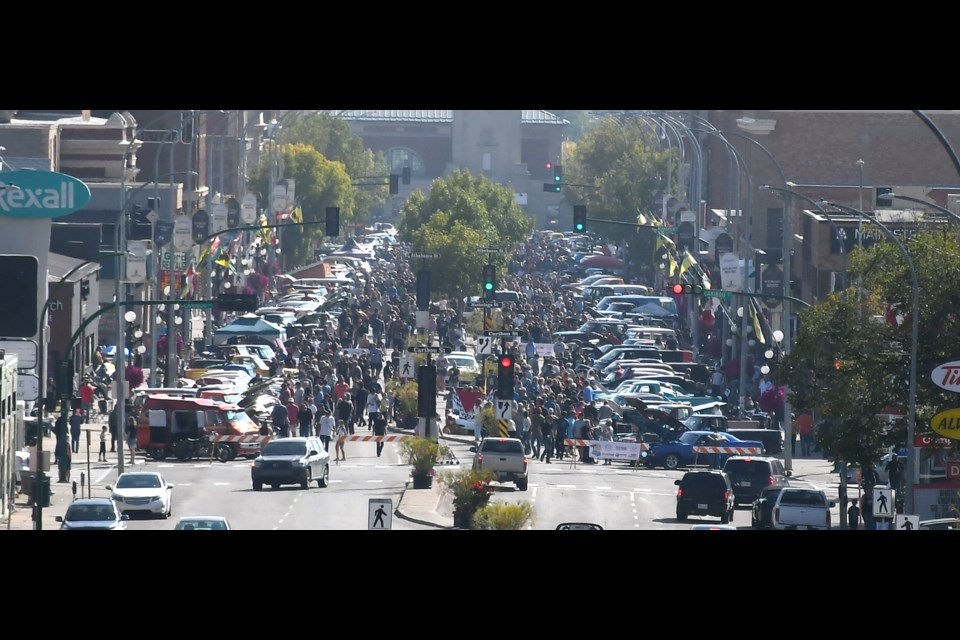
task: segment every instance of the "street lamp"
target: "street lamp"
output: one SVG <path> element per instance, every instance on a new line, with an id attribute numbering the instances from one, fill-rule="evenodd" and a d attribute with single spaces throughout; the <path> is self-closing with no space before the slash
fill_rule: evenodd
<path id="1" fill-rule="evenodd" d="M 916 414 L 916 388 L 918 349 L 919 317 L 920 310 L 918 277 L 911 257 L 900 239 L 886 226 L 879 222 L 877 218 L 862 211 L 826 200 L 820 200 L 824 204 L 863 216 L 875 224 L 899 249 L 910 272 L 912 288 L 911 331 L 911 338 L 907 434 L 907 440 L 906 444 L 908 451 L 906 470 L 909 486 L 905 500 L 905 512 L 908 516 L 914 513 L 914 502 L 913 487 L 916 461 L 914 441 Z"/>
<path id="2" fill-rule="evenodd" d="M 34 503 L 36 511 L 35 526 L 37 530 L 42 530 L 42 512 L 41 491 L 46 491 L 43 468 L 43 447 L 47 373 L 46 368 L 46 345 L 47 313 L 49 309 L 51 300 L 72 275 L 81 269 L 103 258 L 123 256 L 128 252 L 123 251 L 99 253 L 98 258 L 81 262 L 62 277 L 47 297 L 41 310 L 38 329 L 38 375 L 39 381 L 38 410 L 37 474 L 34 486 Z M 47 499 L 45 494 L 42 499 Z"/>
<path id="3" fill-rule="evenodd" d="M 885 198 L 890 200 L 892 205 L 892 200 L 898 199 L 916 203 L 931 207 L 951 218 L 955 221 L 960 222 L 960 216 L 946 208 L 934 203 L 925 200 L 891 192 L 886 194 L 885 196 L 878 196 L 878 198 Z"/>

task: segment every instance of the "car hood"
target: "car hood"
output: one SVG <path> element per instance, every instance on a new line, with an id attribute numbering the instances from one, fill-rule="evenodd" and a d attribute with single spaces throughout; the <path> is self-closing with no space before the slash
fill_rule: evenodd
<path id="1" fill-rule="evenodd" d="M 64 521 L 62 529 L 67 530 L 107 530 L 120 529 L 124 528 L 122 522 L 108 521 Z"/>
<path id="2" fill-rule="evenodd" d="M 278 455 L 264 456 L 262 455 L 258 458 L 265 462 L 269 461 L 290 462 L 301 460 L 305 458 L 305 456 L 295 455 Z"/>

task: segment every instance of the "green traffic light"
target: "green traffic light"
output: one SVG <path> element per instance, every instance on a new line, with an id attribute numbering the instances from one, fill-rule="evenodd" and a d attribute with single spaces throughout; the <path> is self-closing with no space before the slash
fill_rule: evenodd
<path id="1" fill-rule="evenodd" d="M 584 229 L 584 225 L 580 223 L 579 222 L 576 226 L 576 231 L 583 231 Z"/>
<path id="2" fill-rule="evenodd" d="M 493 290 L 493 283 L 489 282 L 488 282 L 484 284 L 484 286 L 485 290 L 489 291 Z"/>

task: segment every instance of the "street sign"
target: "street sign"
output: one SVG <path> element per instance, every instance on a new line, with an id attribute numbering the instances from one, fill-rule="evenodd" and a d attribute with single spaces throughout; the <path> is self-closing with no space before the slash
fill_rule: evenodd
<path id="1" fill-rule="evenodd" d="M 476 339 L 476 343 L 477 355 L 491 355 L 493 342 L 492 338 L 484 336 L 478 336 Z"/>
<path id="2" fill-rule="evenodd" d="M 210 230 L 211 224 L 210 216 L 204 209 L 200 209 L 193 213 L 191 222 L 192 236 L 194 244 L 201 244 L 207 239 L 211 232 Z"/>
<path id="3" fill-rule="evenodd" d="M 206 308 L 212 308 L 216 302 L 213 300 L 183 300 L 178 303 L 185 307 Z"/>
<path id="4" fill-rule="evenodd" d="M 783 272 L 777 265 L 768 265 L 762 272 L 762 278 L 761 291 L 764 296 L 763 301 L 766 306 L 771 309 L 775 309 L 781 306 L 784 293 L 783 282 Z"/>
<path id="5" fill-rule="evenodd" d="M 423 259 L 433 259 L 442 257 L 439 253 L 433 252 L 420 252 L 418 253 L 411 253 L 409 257 L 416 259 L 416 258 Z"/>
<path id="6" fill-rule="evenodd" d="M 140 240 L 129 240 L 127 243 L 126 268 L 126 282 L 146 282 L 148 278 L 147 269 L 147 257 L 148 251 L 147 242 Z"/>
<path id="7" fill-rule="evenodd" d="M 496 408 L 497 418 L 500 420 L 505 420 L 509 421 L 512 417 L 512 400 L 496 399 Z"/>
<path id="8" fill-rule="evenodd" d="M 257 194 L 249 193 L 242 198 L 240 213 L 240 218 L 244 224 L 251 225 L 255 223 L 257 218 Z"/>
<path id="9" fill-rule="evenodd" d="M 501 248 L 478 248 L 476 252 L 483 254 L 497 254 L 505 252 L 505 249 Z"/>
<path id="10" fill-rule="evenodd" d="M 892 489 L 888 487 L 874 487 L 873 492 L 873 516 L 876 518 L 892 518 L 894 514 L 894 506 L 892 493 Z"/>
<path id="11" fill-rule="evenodd" d="M 895 521 L 895 530 L 904 530 L 908 531 L 915 530 L 919 530 L 919 516 L 913 515 L 897 514 Z"/>
<path id="12" fill-rule="evenodd" d="M 168 243 L 172 237 L 174 229 L 174 223 L 171 221 L 158 220 L 154 226 L 154 234 L 153 239 L 156 247 L 162 247 Z"/>
<path id="13" fill-rule="evenodd" d="M 392 526 L 392 515 L 393 511 L 392 504 L 392 499 L 377 498 L 369 499 L 368 530 L 390 530 Z"/>
<path id="14" fill-rule="evenodd" d="M 33 369 L 37 366 L 39 345 L 36 341 L 27 339 L 23 340 L 4 339 L 6 340 L 0 340 L 0 348 L 4 353 L 17 356 L 18 362 L 17 366 L 19 370 L 29 369 Z"/>
<path id="15" fill-rule="evenodd" d="M 960 460 L 946 460 L 946 474 L 949 481 L 955 482 L 960 481 Z"/>
<path id="16" fill-rule="evenodd" d="M 229 209 L 225 203 L 219 203 L 212 206 L 210 217 L 210 233 L 220 233 L 228 229 L 228 221 Z"/>
<path id="17" fill-rule="evenodd" d="M 193 238 L 193 223 L 189 216 L 183 215 L 176 218 L 174 222 L 174 226 L 172 236 L 172 244 L 174 249 L 179 252 L 185 252 L 191 249 L 194 243 Z"/>
<path id="18" fill-rule="evenodd" d="M 703 292 L 703 296 L 709 298 L 721 298 L 725 300 L 731 299 L 734 293 L 730 291 L 720 290 L 706 290 Z"/>
<path id="19" fill-rule="evenodd" d="M 241 204 L 236 198 L 230 197 L 225 201 L 228 211 L 228 228 L 233 229 L 239 226 L 240 218 Z"/>
<path id="20" fill-rule="evenodd" d="M 40 385 L 38 376 L 34 374 L 24 373 L 18 373 L 17 378 L 17 399 L 25 401 L 37 401 L 39 398 L 39 391 Z"/>
<path id="21" fill-rule="evenodd" d="M 402 378 L 411 379 L 415 376 L 416 366 L 415 359 L 412 357 L 402 357 L 399 361 L 397 375 Z"/>
<path id="22" fill-rule="evenodd" d="M 498 308 L 500 305 L 500 303 L 495 301 L 478 301 L 474 302 L 471 302 L 470 305 L 475 308 Z"/>
<path id="23" fill-rule="evenodd" d="M 434 346 L 410 346 L 407 350 L 408 352 L 418 354 L 433 354 L 448 353 L 452 352 L 452 347 Z"/>
<path id="24" fill-rule="evenodd" d="M 954 408 L 939 413 L 934 416 L 931 421 L 931 428 L 938 434 L 944 437 L 952 439 L 960 439 L 960 408 Z"/>
<path id="25" fill-rule="evenodd" d="M 484 331 L 484 335 L 488 337 L 495 338 L 511 338 L 522 337 L 524 334 L 524 332 L 519 330 L 488 330 Z"/>

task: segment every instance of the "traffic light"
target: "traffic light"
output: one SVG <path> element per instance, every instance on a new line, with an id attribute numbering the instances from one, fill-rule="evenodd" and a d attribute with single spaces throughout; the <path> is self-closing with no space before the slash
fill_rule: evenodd
<path id="1" fill-rule="evenodd" d="M 0 316 L 0 337 L 15 338 L 32 338 L 38 334 L 38 293 L 40 285 L 38 278 L 39 266 L 38 259 L 31 255 L 0 255 L 0 281 L 7 284 L 4 296 L 4 308 Z M 46 290 L 46 283 L 42 287 Z"/>
<path id="2" fill-rule="evenodd" d="M 411 171 L 410 167 L 406 166 L 402 168 L 401 180 L 404 185 L 409 185 L 411 181 Z"/>
<path id="3" fill-rule="evenodd" d="M 416 292 L 417 302 L 417 309 L 422 311 L 429 309 L 430 301 L 430 271 L 426 270 L 417 270 Z"/>
<path id="4" fill-rule="evenodd" d="M 325 235 L 328 237 L 336 237 L 340 236 L 339 207 L 326 207 L 326 231 Z"/>
<path id="5" fill-rule="evenodd" d="M 559 164 L 553 164 L 553 180 L 555 184 L 559 187 L 559 186 L 562 181 L 562 166 Z"/>
<path id="6" fill-rule="evenodd" d="M 399 184 L 400 176 L 397 174 L 390 174 L 389 179 L 389 195 L 397 195 L 399 192 Z"/>
<path id="7" fill-rule="evenodd" d="M 876 187 L 875 204 L 875 208 L 888 208 L 892 206 L 893 202 L 893 198 L 891 194 L 893 193 L 893 188 L 887 187 Z"/>
<path id="8" fill-rule="evenodd" d="M 493 264 L 488 264 L 483 266 L 482 276 L 483 300 L 491 301 L 495 299 L 496 284 L 496 268 Z"/>
<path id="9" fill-rule="evenodd" d="M 418 412 L 418 417 L 433 417 L 436 413 L 437 383 L 437 370 L 435 365 L 423 365 L 418 368 L 417 378 L 418 392 L 417 400 Z"/>
<path id="10" fill-rule="evenodd" d="M 552 180 L 543 184 L 543 192 L 553 192 L 558 193 L 561 191 L 562 175 L 562 169 L 561 165 L 548 162 L 546 166 L 548 170 L 552 172 Z"/>
<path id="11" fill-rule="evenodd" d="M 218 294 L 216 303 L 219 308 L 224 311 L 243 312 L 251 312 L 259 308 L 259 301 L 257 296 L 253 294 Z"/>
<path id="12" fill-rule="evenodd" d="M 573 230 L 576 232 L 584 232 L 586 229 L 586 218 L 587 216 L 586 205 L 574 205 L 573 210 Z"/>
<path id="13" fill-rule="evenodd" d="M 509 355 L 501 355 L 498 362 L 498 373 L 497 398 L 502 399 L 514 399 L 514 368 L 513 357 Z"/>
<path id="14" fill-rule="evenodd" d="M 704 292 L 704 287 L 700 284 L 678 283 L 673 285 L 672 290 L 673 294 L 689 294 L 702 295 Z"/>
<path id="15" fill-rule="evenodd" d="M 561 192 L 561 185 L 558 183 L 546 182 L 548 183 L 543 183 L 543 192 L 550 192 L 557 193 Z"/>

